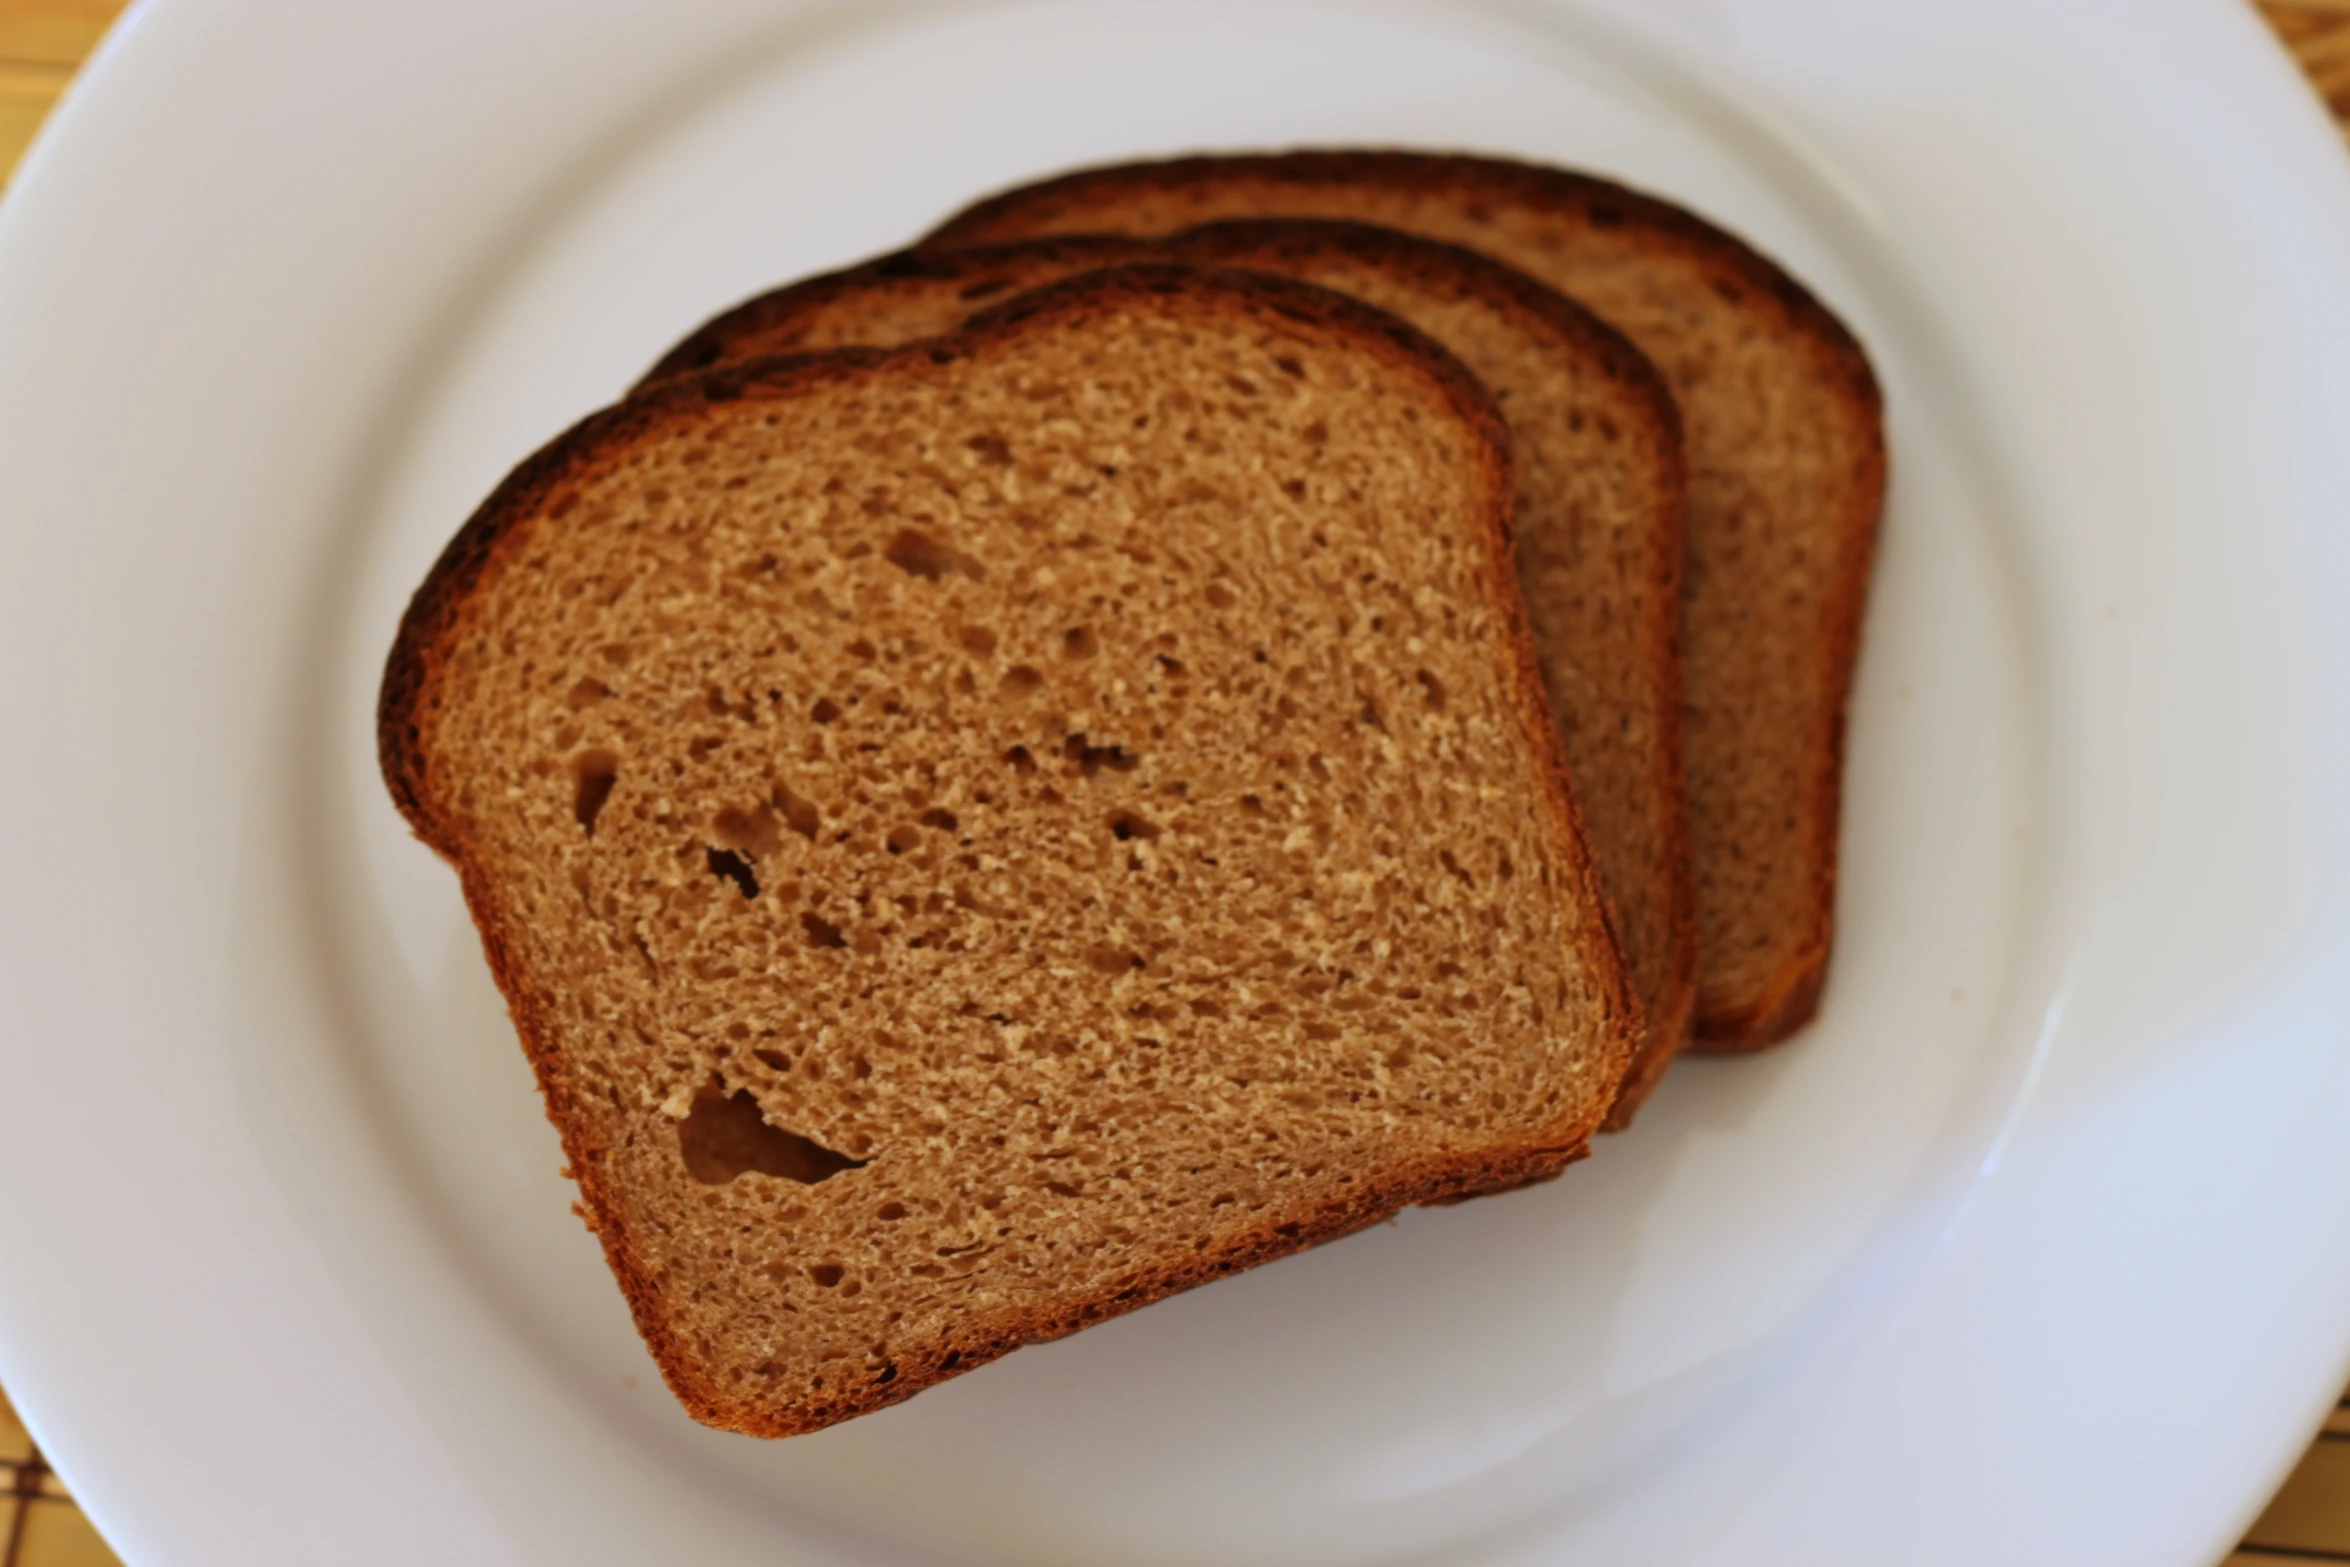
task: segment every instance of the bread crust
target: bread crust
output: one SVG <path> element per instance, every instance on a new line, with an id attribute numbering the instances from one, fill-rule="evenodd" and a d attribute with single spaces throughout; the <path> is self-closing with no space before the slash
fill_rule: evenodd
<path id="1" fill-rule="evenodd" d="M 550 996 L 518 957 L 510 915 L 432 766 L 432 726 L 444 674 L 473 596 L 485 590 L 531 528 L 560 525 L 564 489 L 582 467 L 629 447 L 714 401 L 796 398 L 892 364 L 947 363 L 1093 312 L 1163 307 L 1168 297 L 1269 314 L 1344 336 L 1437 389 L 1474 434 L 1482 457 L 1487 575 L 1516 657 L 1511 691 L 1524 734 L 1555 765 L 1557 746 L 1511 564 L 1507 520 L 1513 486 L 1507 432 L 1486 391 L 1440 349 L 1396 320 L 1328 291 L 1251 274 L 1159 265 L 1093 274 L 1015 302 L 951 337 L 893 351 L 851 350 L 763 359 L 674 379 L 582 421 L 517 468 L 464 524 L 413 597 L 388 659 L 376 716 L 381 767 L 393 799 L 419 838 L 454 865 L 577 1182 L 582 1216 L 598 1236 L 640 1332 L 676 1397 L 704 1424 L 766 1437 L 802 1433 L 887 1405 L 1028 1343 L 1059 1336 L 1194 1285 L 1374 1223 L 1405 1206 L 1543 1178 L 1581 1156 L 1609 1101 L 1603 1093 L 1538 1136 L 1393 1168 L 1361 1190 L 1281 1212 L 1207 1256 L 1143 1265 L 1093 1295 L 971 1323 L 967 1330 L 900 1359 L 882 1382 L 777 1408 L 749 1405 L 728 1395 L 685 1344 L 630 1226 L 629 1206 L 612 1178 L 610 1155 L 575 1102 Z M 1573 802 L 1552 765 L 1537 770 L 1560 862 L 1573 876 L 1613 1079 L 1631 1050 L 1638 1018 Z"/>
<path id="2" fill-rule="evenodd" d="M 799 347 L 762 349 L 755 346 L 762 340 L 787 339 L 838 303 L 894 285 L 969 282 L 977 285 L 1024 265 L 1093 270 L 1135 262 L 1170 259 L 1164 244 L 1115 236 L 1078 235 L 946 251 L 904 250 L 769 290 L 749 298 L 709 319 L 666 352 L 636 383 L 636 390 L 762 352 L 799 351 Z M 975 315 L 1006 299 L 991 294 L 972 299 L 969 310 Z M 1014 292 L 1027 292 L 1027 286 L 1014 284 Z"/>
<path id="3" fill-rule="evenodd" d="M 1592 175 L 1500 158 L 1394 150 L 1301 150 L 1282 153 L 1205 155 L 1082 169 L 998 193 L 953 215 L 918 243 L 935 249 L 1104 228 L 1090 213 L 1112 197 L 1197 191 L 1241 180 L 1306 189 L 1401 191 L 1441 199 L 1468 213 L 1481 206 L 1512 205 L 1538 210 L 1704 261 L 1724 291 L 1737 291 L 1775 319 L 1765 324 L 1800 342 L 1818 383 L 1835 391 L 1859 450 L 1828 524 L 1837 550 L 1818 630 L 1827 668 L 1821 746 L 1807 800 L 1791 803 L 1809 812 L 1820 848 L 1805 869 L 1807 912 L 1767 972 L 1740 985 L 1701 982 L 1692 1049 L 1708 1052 L 1750 1051 L 1784 1040 L 1816 1013 L 1832 945 L 1845 723 L 1886 473 L 1881 392 L 1865 352 L 1847 327 L 1791 275 L 1741 240 L 1677 205 Z"/>
<path id="4" fill-rule="evenodd" d="M 1628 394 L 1667 495 L 1662 512 L 1671 525 L 1650 530 L 1646 569 L 1655 611 L 1629 642 L 1646 654 L 1638 668 L 1662 711 L 1648 787 L 1664 818 L 1657 848 L 1666 868 L 1664 970 L 1659 984 L 1639 986 L 1645 1022 L 1642 1038 L 1605 1128 L 1623 1130 L 1694 1031 L 1697 995 L 1698 939 L 1687 786 L 1680 743 L 1682 676 L 1678 645 L 1687 473 L 1679 408 L 1656 368 L 1624 335 L 1579 303 L 1517 270 L 1468 248 L 1371 224 L 1331 218 L 1218 220 L 1160 239 L 1078 234 L 951 249 L 905 251 L 768 291 L 711 319 L 668 352 L 639 383 L 639 387 L 799 340 L 857 303 L 901 291 L 919 296 L 941 285 L 1010 286 L 1013 279 L 1154 260 L 1252 269 L 1272 260 L 1338 256 L 1408 278 L 1432 295 L 1467 297 L 1537 320 Z"/>

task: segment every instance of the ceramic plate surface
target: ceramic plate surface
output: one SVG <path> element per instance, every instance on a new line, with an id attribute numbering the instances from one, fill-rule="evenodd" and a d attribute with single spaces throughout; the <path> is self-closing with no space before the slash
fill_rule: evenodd
<path id="1" fill-rule="evenodd" d="M 168 0 L 133 12 L 63 108 L 0 213 L 0 1373 L 80 1498 L 135 1567 L 173 1563 L 1514 1564 L 2196 1564 L 2221 1555 L 2314 1426 L 2350 1356 L 2350 674 L 2350 165 L 2284 57 L 2229 0 L 1995 4 L 1678 0 L 1671 4 L 620 4 Z M 1597 169 L 1688 202 L 1782 258 L 1856 327 L 1886 385 L 1895 473 L 1853 715 L 1838 958 L 1819 1024 L 1780 1052 L 1679 1067 L 1631 1134 L 1553 1186 L 1386 1226 L 1008 1360 L 824 1434 L 770 1445 L 695 1428 L 663 1392 L 587 1235 L 450 873 L 403 832 L 372 766 L 372 690 L 405 594 L 494 480 L 713 310 L 779 280 L 900 244 L 976 194 L 1069 164 L 1140 152 L 1369 142 L 1496 150 Z"/>

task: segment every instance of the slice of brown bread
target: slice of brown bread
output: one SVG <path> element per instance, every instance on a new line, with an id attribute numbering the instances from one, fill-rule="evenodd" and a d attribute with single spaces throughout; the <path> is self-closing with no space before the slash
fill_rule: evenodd
<path id="1" fill-rule="evenodd" d="M 673 1389 L 697 1419 L 752 1434 L 790 1435 L 879 1407 L 999 1355 L 1423 1203 L 1554 1173 L 1582 1152 L 1629 1060 L 1638 1019 L 1567 793 L 1507 551 L 1508 438 L 1488 395 L 1453 359 L 1396 320 L 1330 292 L 1249 274 L 1133 267 L 1071 280 L 916 347 L 767 359 L 679 379 L 590 418 L 517 469 L 457 535 L 414 599 L 388 663 L 378 723 L 386 782 L 418 834 L 455 864 L 608 1258 Z"/>
<path id="2" fill-rule="evenodd" d="M 1516 551 L 1536 644 L 1580 805 L 1646 1020 L 1644 1037 L 1609 1125 L 1623 1127 L 1690 1035 L 1696 992 L 1695 898 L 1680 747 L 1679 578 L 1686 505 L 1678 417 L 1658 374 L 1616 331 L 1523 273 L 1460 247 L 1367 225 L 1316 219 L 1222 222 L 1160 240 L 1075 237 L 891 256 L 768 292 L 712 320 L 656 364 L 647 381 L 765 353 L 852 345 L 891 346 L 955 329 L 982 301 L 1121 260 L 1156 258 L 1265 270 L 1337 290 L 1389 311 L 1445 344 L 1495 393 L 1509 424 L 1517 462 Z"/>
<path id="3" fill-rule="evenodd" d="M 993 243 L 1065 232 L 1173 233 L 1216 218 L 1277 215 L 1351 218 L 1426 234 L 1484 251 L 1579 299 L 1626 334 L 1659 367 L 1680 405 L 1690 459 L 1690 529 L 1684 576 L 1685 741 L 1698 891 L 1700 1048 L 1751 1049 L 1782 1039 L 1815 1012 L 1831 945 L 1844 720 L 1886 468 L 1878 391 L 1867 360 L 1851 333 L 1787 274 L 1734 237 L 1671 204 L 1584 175 L 1497 159 L 1385 151 L 1201 157 L 1087 170 L 1006 192 L 954 216 L 924 243 L 934 246 Z"/>

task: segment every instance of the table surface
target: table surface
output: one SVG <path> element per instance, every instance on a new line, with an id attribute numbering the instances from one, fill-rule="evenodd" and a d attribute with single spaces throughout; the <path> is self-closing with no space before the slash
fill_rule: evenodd
<path id="1" fill-rule="evenodd" d="M 121 9 L 124 0 L 0 0 L 0 189 L 43 119 Z M 2303 1459 L 2224 1567 L 2268 1567 L 2289 1563 L 2350 1563 L 2350 1393 L 2346 1393 Z M 116 1567 L 117 1559 L 49 1470 L 15 1412 L 0 1391 L 0 1567 Z M 2350 0 L 2257 0 L 2262 13 L 2302 66 L 2319 95 L 2350 138 Z"/>

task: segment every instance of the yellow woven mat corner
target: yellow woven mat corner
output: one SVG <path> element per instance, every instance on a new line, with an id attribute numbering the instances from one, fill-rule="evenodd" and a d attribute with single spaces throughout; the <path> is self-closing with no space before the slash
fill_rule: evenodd
<path id="1" fill-rule="evenodd" d="M 78 67 L 122 8 L 122 0 L 0 0 L 0 187 Z M 2345 1398 L 2303 1461 L 2224 1567 L 2273 1567 L 2279 1563 L 2350 1563 L 2350 1397 Z M 0 1393 L 0 1567 L 120 1567 L 115 1557 L 48 1469 L 5 1396 Z M 2350 135 L 2350 0 L 2261 0 L 2260 8 L 2303 67 L 2346 135 Z"/>

